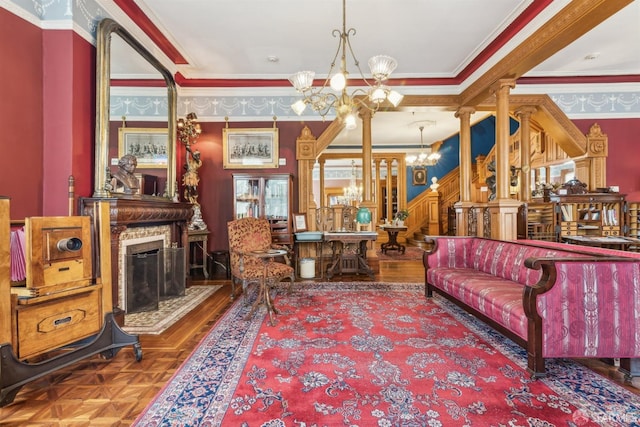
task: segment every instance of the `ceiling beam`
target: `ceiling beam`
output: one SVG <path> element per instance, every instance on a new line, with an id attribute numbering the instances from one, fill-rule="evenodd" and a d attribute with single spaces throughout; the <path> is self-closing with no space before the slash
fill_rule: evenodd
<path id="1" fill-rule="evenodd" d="M 472 106 L 482 103 L 490 96 L 492 87 L 501 79 L 517 79 L 582 36 L 617 12 L 633 2 L 633 0 L 573 0 L 557 14 L 544 24 L 521 44 L 502 59 L 463 91 L 459 97 L 459 105 Z"/>

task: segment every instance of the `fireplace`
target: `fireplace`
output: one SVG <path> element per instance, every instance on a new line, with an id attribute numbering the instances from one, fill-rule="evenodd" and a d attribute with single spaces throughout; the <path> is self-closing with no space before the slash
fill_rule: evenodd
<path id="1" fill-rule="evenodd" d="M 125 300 L 130 298 L 127 294 L 125 261 L 127 256 L 127 246 L 158 241 L 158 263 L 163 267 L 158 274 L 160 281 L 158 285 L 161 300 L 164 294 L 168 295 L 180 292 L 176 286 L 176 281 L 184 283 L 188 254 L 183 248 L 188 245 L 187 222 L 194 213 L 190 204 L 155 198 L 148 200 L 143 197 L 114 197 L 105 199 L 101 198 L 80 198 L 81 214 L 93 216 L 96 202 L 108 200 L 110 205 L 111 245 L 111 276 L 112 300 L 114 316 L 119 324 L 124 324 Z M 167 270 L 166 263 L 172 261 L 176 263 Z"/>
<path id="2" fill-rule="evenodd" d="M 128 313 L 157 310 L 159 302 L 163 299 L 185 295 L 185 270 L 184 249 L 176 247 L 166 247 L 169 230 L 165 227 L 141 227 L 128 230 L 120 235 L 121 239 L 120 249 L 121 257 L 119 269 L 120 273 L 120 288 L 118 293 L 122 297 L 118 304 Z"/>
<path id="3" fill-rule="evenodd" d="M 124 288 L 121 293 L 125 297 L 122 305 L 125 309 L 126 313 L 157 310 L 159 305 L 160 283 L 162 276 L 160 258 L 159 254 L 163 246 L 163 240 L 154 240 L 146 243 L 132 244 L 126 245 L 126 251 L 124 263 Z"/>

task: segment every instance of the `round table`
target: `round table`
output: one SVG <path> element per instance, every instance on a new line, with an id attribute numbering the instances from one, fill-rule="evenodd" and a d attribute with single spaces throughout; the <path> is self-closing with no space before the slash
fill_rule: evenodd
<path id="1" fill-rule="evenodd" d="M 403 254 L 405 253 L 405 246 L 397 242 L 397 237 L 399 232 L 407 231 L 407 226 L 383 225 L 379 227 L 387 233 L 389 238 L 388 242 L 381 245 L 381 250 L 383 254 L 386 254 L 386 251 L 391 250 L 396 250 Z"/>

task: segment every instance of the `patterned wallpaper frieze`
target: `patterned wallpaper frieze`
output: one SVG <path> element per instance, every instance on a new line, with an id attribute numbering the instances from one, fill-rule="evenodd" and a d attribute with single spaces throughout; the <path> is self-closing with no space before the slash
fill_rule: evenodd
<path id="1" fill-rule="evenodd" d="M 178 115 L 183 116 L 192 111 L 197 113 L 201 121 L 224 121 L 226 116 L 233 121 L 271 121 L 275 115 L 279 121 L 300 120 L 300 117 L 294 114 L 289 106 L 298 99 L 292 88 L 285 92 L 280 88 L 266 89 L 238 88 L 230 96 L 224 88 L 217 93 L 209 88 L 201 90 L 207 94 L 194 93 L 194 89 L 190 89 L 188 94 L 178 95 Z M 619 118 L 640 117 L 640 85 L 611 85 L 610 89 L 601 89 L 602 84 L 595 89 L 588 85 L 575 85 L 572 92 L 567 92 L 566 85 L 548 86 L 543 93 L 547 93 L 569 118 Z M 96 0 L 0 0 L 0 6 L 45 28 L 59 29 L 66 28 L 77 31 L 90 42 L 95 43 L 97 23 L 108 15 Z M 119 120 L 124 116 L 129 120 L 164 120 L 167 115 L 166 95 L 161 92 L 150 94 L 142 88 L 130 88 L 128 93 L 114 92 L 111 96 L 111 120 Z M 302 116 L 307 120 L 322 120 L 311 109 L 307 109 Z M 411 87 L 411 93 L 419 93 L 419 88 Z M 423 93 L 429 93 L 429 89 L 425 87 Z M 334 117 L 327 117 L 330 121 Z"/>

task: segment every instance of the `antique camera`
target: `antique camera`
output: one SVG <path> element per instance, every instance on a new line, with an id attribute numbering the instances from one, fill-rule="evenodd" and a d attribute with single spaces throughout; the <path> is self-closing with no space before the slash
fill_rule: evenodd
<path id="1" fill-rule="evenodd" d="M 90 284 L 92 277 L 92 250 L 90 224 L 90 217 L 70 216 L 68 217 L 35 217 L 27 218 L 25 223 L 27 258 L 27 287 L 37 288 L 65 284 L 75 287 Z"/>

